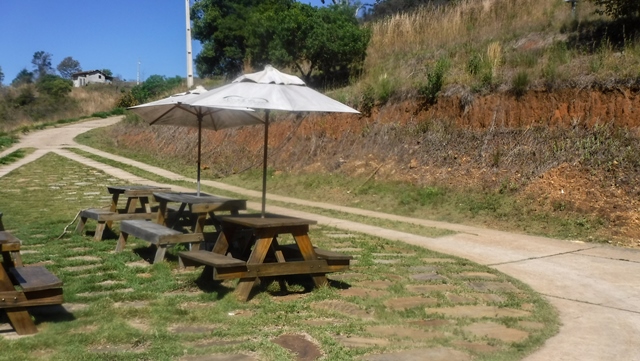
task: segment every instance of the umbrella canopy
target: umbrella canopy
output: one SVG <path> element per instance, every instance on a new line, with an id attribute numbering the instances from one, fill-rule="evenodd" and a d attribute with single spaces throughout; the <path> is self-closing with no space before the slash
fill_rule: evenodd
<path id="1" fill-rule="evenodd" d="M 310 88 L 298 77 L 280 72 L 268 64 L 263 71 L 240 76 L 230 84 L 214 89 L 202 94 L 190 102 L 190 106 L 203 107 L 242 107 L 254 109 L 264 109 L 266 114 L 264 121 L 265 127 L 263 167 L 262 217 L 265 213 L 266 191 L 267 146 L 268 142 L 269 110 L 275 110 L 295 112 L 331 112 L 358 113 L 358 111 Z"/>
<path id="2" fill-rule="evenodd" d="M 128 108 L 142 118 L 151 125 L 164 125 L 194 127 L 198 128 L 197 194 L 200 195 L 201 149 L 201 134 L 202 128 L 216 130 L 247 125 L 262 124 L 263 120 L 254 114 L 252 109 L 244 107 L 201 107 L 188 105 L 207 90 L 198 85 L 194 90 L 173 95 L 163 99 Z"/>

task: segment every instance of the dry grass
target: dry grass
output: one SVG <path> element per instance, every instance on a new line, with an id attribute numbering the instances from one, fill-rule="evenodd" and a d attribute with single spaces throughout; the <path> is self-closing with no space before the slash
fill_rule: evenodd
<path id="1" fill-rule="evenodd" d="M 401 98 L 414 96 L 416 91 L 439 59 L 447 58 L 450 63 L 445 79 L 445 86 L 460 85 L 475 90 L 508 90 L 513 78 L 519 73 L 526 71 L 530 78 L 532 87 L 555 86 L 562 82 L 605 83 L 611 79 L 638 78 L 640 47 L 637 40 L 638 30 L 619 27 L 614 31 L 627 33 L 621 41 L 611 40 L 615 25 L 593 12 L 595 8 L 588 2 L 580 2 L 575 21 L 571 15 L 570 7 L 563 0 L 467 0 L 450 7 L 424 7 L 414 12 L 401 14 L 370 24 L 372 38 L 368 51 L 363 78 L 355 87 L 360 95 L 368 88 L 373 89 L 378 101 L 384 103 L 388 93 Z M 470 63 L 475 56 L 490 69 L 490 76 L 469 72 Z M 342 95 L 345 100 L 350 96 Z"/>

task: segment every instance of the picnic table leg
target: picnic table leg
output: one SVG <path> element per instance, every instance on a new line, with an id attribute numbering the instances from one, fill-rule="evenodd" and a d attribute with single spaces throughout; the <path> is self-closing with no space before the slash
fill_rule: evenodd
<path id="1" fill-rule="evenodd" d="M 83 231 L 85 227 L 87 219 L 87 217 L 79 217 L 79 220 L 75 230 L 76 234 L 82 234 Z"/>
<path id="2" fill-rule="evenodd" d="M 119 198 L 119 193 L 113 193 L 112 195 L 112 199 L 110 207 L 110 212 L 117 212 L 117 205 Z M 111 225 L 112 227 L 113 221 L 109 221 L 106 224 L 110 229 Z"/>
<path id="3" fill-rule="evenodd" d="M 127 213 L 135 213 L 136 211 L 138 201 L 138 197 L 129 197 L 127 201 L 127 204 L 125 209 L 127 209 Z"/>
<path id="4" fill-rule="evenodd" d="M 37 328 L 31 319 L 30 315 L 25 307 L 16 307 L 14 308 L 10 308 L 4 309 L 8 317 L 16 332 L 20 335 L 37 334 Z M 0 267 L 0 292 L 14 292 L 15 288 L 4 269 L 5 268 Z M 24 294 L 20 294 L 21 301 L 26 301 Z"/>
<path id="5" fill-rule="evenodd" d="M 265 257 L 271 246 L 272 240 L 272 236 L 266 236 L 263 238 L 259 238 L 256 242 L 254 249 L 251 254 L 247 263 L 248 268 L 253 264 L 259 264 L 263 263 Z M 240 301 L 247 301 L 249 297 L 251 291 L 258 277 L 250 277 L 248 278 L 241 278 L 236 289 L 237 295 Z"/>
<path id="6" fill-rule="evenodd" d="M 309 238 L 308 233 L 304 232 L 297 232 L 293 234 L 293 235 L 296 242 L 304 260 L 317 260 L 318 258 L 316 253 Z M 325 274 L 313 274 L 311 275 L 316 286 L 319 287 L 327 284 L 328 282 Z"/>
<path id="7" fill-rule="evenodd" d="M 128 234 L 124 232 L 121 232 L 117 242 L 115 251 L 116 253 L 120 252 L 125 248 L 127 239 L 128 238 Z"/>

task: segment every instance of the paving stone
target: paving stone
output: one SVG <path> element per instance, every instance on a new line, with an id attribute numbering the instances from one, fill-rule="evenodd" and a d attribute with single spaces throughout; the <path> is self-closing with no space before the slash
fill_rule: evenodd
<path id="1" fill-rule="evenodd" d="M 67 258 L 67 260 L 73 260 L 92 261 L 101 261 L 103 260 L 99 257 L 93 256 L 74 256 L 76 257 Z"/>
<path id="2" fill-rule="evenodd" d="M 36 250 L 25 250 L 21 249 L 20 252 L 21 255 L 30 254 L 36 254 L 41 253 L 40 251 Z"/>
<path id="3" fill-rule="evenodd" d="M 447 278 L 436 273 L 421 273 L 419 274 L 415 274 L 410 277 L 413 279 L 419 281 L 434 281 L 447 280 Z"/>
<path id="4" fill-rule="evenodd" d="M 363 275 L 359 273 L 337 273 L 339 274 L 335 274 L 327 275 L 328 278 L 332 280 L 341 281 L 345 281 L 362 279 Z"/>
<path id="5" fill-rule="evenodd" d="M 350 253 L 355 253 L 362 252 L 363 249 L 361 248 L 346 247 L 344 248 L 331 248 L 331 251 L 335 252 Z"/>
<path id="6" fill-rule="evenodd" d="M 459 274 L 464 277 L 475 278 L 477 278 L 494 279 L 498 277 L 494 274 L 486 272 L 463 272 Z"/>
<path id="7" fill-rule="evenodd" d="M 384 290 L 385 290 L 395 283 L 385 280 L 374 280 L 376 281 L 372 281 L 366 282 L 365 286 L 369 288 Z"/>
<path id="8" fill-rule="evenodd" d="M 501 296 L 496 294 L 487 293 L 483 293 L 477 294 L 479 293 L 474 293 L 473 296 L 478 298 L 482 300 L 483 301 L 491 303 L 501 303 L 505 301 L 505 298 Z"/>
<path id="9" fill-rule="evenodd" d="M 436 348 L 429 348 L 415 349 L 406 351 L 386 353 L 384 354 L 368 355 L 361 358 L 364 361 L 422 361 L 426 360 L 433 361 L 467 361 L 472 360 L 471 356 L 461 351 L 444 347 L 438 347 Z"/>
<path id="10" fill-rule="evenodd" d="M 375 337 L 379 337 L 390 338 L 388 337 L 407 338 L 416 341 L 426 340 L 434 338 L 445 337 L 444 333 L 437 331 L 425 331 L 417 328 L 402 326 L 392 326 L 378 325 L 376 326 L 370 326 L 365 328 L 365 331 Z"/>
<path id="11" fill-rule="evenodd" d="M 77 294 L 77 296 L 81 297 L 100 296 L 107 295 L 115 293 L 130 293 L 134 291 L 134 289 L 132 288 L 126 288 L 124 289 L 113 290 L 105 291 L 98 291 L 82 293 Z"/>
<path id="12" fill-rule="evenodd" d="M 347 336 L 341 335 L 336 337 L 336 340 L 341 344 L 346 347 L 353 348 L 365 347 L 382 346 L 386 346 L 390 344 L 390 340 L 379 338 L 370 338 L 355 336 Z"/>
<path id="13" fill-rule="evenodd" d="M 94 353 L 104 354 L 121 353 L 138 353 L 146 351 L 146 347 L 142 346 L 138 346 L 134 347 L 135 346 L 124 344 L 126 345 L 106 345 L 93 348 L 89 348 L 89 352 Z"/>
<path id="14" fill-rule="evenodd" d="M 97 264 L 89 264 L 91 265 L 86 265 L 67 267 L 63 268 L 64 271 L 71 272 L 84 271 L 96 268 L 100 265 Z"/>
<path id="15" fill-rule="evenodd" d="M 316 318 L 312 319 L 309 319 L 302 321 L 305 324 L 312 326 L 321 326 L 334 325 L 338 325 L 343 324 L 344 320 L 333 319 L 323 318 Z"/>
<path id="16" fill-rule="evenodd" d="M 217 354 L 215 355 L 203 355 L 185 356 L 178 359 L 180 361 L 258 361 L 258 358 L 252 356 L 241 354 Z"/>
<path id="17" fill-rule="evenodd" d="M 478 282 L 467 282 L 467 285 L 474 290 L 481 292 L 494 292 L 498 291 L 507 292 L 517 292 L 519 291 L 513 284 L 505 282 L 484 282 L 480 281 Z"/>
<path id="18" fill-rule="evenodd" d="M 177 334 L 207 334 L 211 332 L 217 328 L 215 326 L 207 325 L 173 325 L 168 328 L 169 332 Z"/>
<path id="19" fill-rule="evenodd" d="M 138 261 L 126 263 L 126 266 L 131 267 L 142 267 L 144 268 L 151 267 L 151 264 L 143 260 L 139 260 L 141 261 Z"/>
<path id="20" fill-rule="evenodd" d="M 458 340 L 451 343 L 455 346 L 466 349 L 473 352 L 478 353 L 490 353 L 499 351 L 499 347 L 486 344 L 482 343 L 478 343 L 466 341 Z"/>
<path id="21" fill-rule="evenodd" d="M 213 339 L 208 339 L 210 340 L 200 340 L 191 344 L 192 347 L 199 348 L 220 347 L 237 345 L 242 343 L 244 341 L 236 340 Z"/>
<path id="22" fill-rule="evenodd" d="M 439 267 L 434 265 L 423 265 L 419 266 L 413 266 L 408 268 L 409 272 L 420 273 L 436 273 Z"/>
<path id="23" fill-rule="evenodd" d="M 289 334 L 284 334 L 271 341 L 288 350 L 294 354 L 297 361 L 313 361 L 323 356 L 323 355 L 319 348 L 309 335 Z"/>
<path id="24" fill-rule="evenodd" d="M 406 288 L 409 291 L 415 293 L 421 293 L 442 292 L 451 290 L 455 289 L 455 286 L 448 284 L 438 284 L 436 285 L 407 285 Z"/>
<path id="25" fill-rule="evenodd" d="M 526 311 L 508 308 L 501 308 L 493 306 L 475 305 L 462 305 L 458 306 L 441 308 L 426 308 L 426 312 L 429 314 L 434 313 L 438 313 L 454 317 L 469 317 L 473 318 L 492 317 L 498 318 L 499 317 L 525 317 L 530 315 L 530 312 Z"/>
<path id="26" fill-rule="evenodd" d="M 406 257 L 415 255 L 415 253 L 406 253 L 403 252 L 399 253 L 372 253 L 372 256 L 375 257 Z"/>
<path id="27" fill-rule="evenodd" d="M 424 258 L 422 259 L 424 262 L 431 263 L 455 263 L 456 261 L 455 259 L 445 258 Z"/>
<path id="28" fill-rule="evenodd" d="M 346 316 L 358 318 L 365 320 L 373 319 L 373 315 L 354 304 L 343 301 L 335 300 L 324 300 L 326 301 L 315 302 L 311 304 L 311 307 L 315 309 L 326 310 L 333 311 L 342 314 Z"/>
<path id="29" fill-rule="evenodd" d="M 150 330 L 151 326 L 144 321 L 143 320 L 135 319 L 131 319 L 133 320 L 128 320 L 127 322 L 131 327 L 141 331 L 146 332 Z"/>
<path id="30" fill-rule="evenodd" d="M 97 285 L 104 286 L 110 286 L 116 284 L 123 284 L 126 282 L 124 281 L 107 280 L 99 283 L 97 283 Z"/>
<path id="31" fill-rule="evenodd" d="M 470 297 L 465 296 L 452 293 L 447 293 L 446 296 L 449 301 L 455 304 L 460 304 L 475 303 L 475 299 Z"/>
<path id="32" fill-rule="evenodd" d="M 396 259 L 373 259 L 373 263 L 378 264 L 388 265 L 391 264 L 396 264 L 400 262 L 400 260 Z"/>
<path id="33" fill-rule="evenodd" d="M 355 287 L 350 287 L 350 288 L 337 291 L 342 297 L 359 297 L 363 298 L 367 297 L 372 298 L 378 298 L 383 297 L 389 294 L 387 291 L 380 290 L 370 289 Z"/>
<path id="34" fill-rule="evenodd" d="M 132 308 L 137 309 L 144 308 L 150 305 L 148 301 L 131 301 L 129 302 L 116 302 L 112 305 L 117 308 Z"/>
<path id="35" fill-rule="evenodd" d="M 529 336 L 528 332 L 516 329 L 506 327 L 504 325 L 492 322 L 482 322 L 480 323 L 476 323 L 463 327 L 464 331 L 471 333 L 479 337 L 487 337 L 501 340 L 505 342 L 519 342 L 525 340 Z"/>
<path id="36" fill-rule="evenodd" d="M 454 324 L 455 323 L 451 320 L 441 319 L 430 319 L 426 320 L 422 320 L 410 321 L 409 324 L 417 326 L 431 328 L 435 328 Z"/>
<path id="37" fill-rule="evenodd" d="M 435 306 L 438 302 L 436 299 L 417 296 L 413 297 L 407 297 L 390 299 L 384 302 L 387 308 L 394 310 L 399 311 L 422 306 Z"/>

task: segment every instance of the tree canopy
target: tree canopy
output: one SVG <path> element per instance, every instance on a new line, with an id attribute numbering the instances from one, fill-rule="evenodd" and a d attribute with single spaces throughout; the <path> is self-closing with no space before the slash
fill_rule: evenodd
<path id="1" fill-rule="evenodd" d="M 36 87 L 38 91 L 48 95 L 54 98 L 61 98 L 67 95 L 72 91 L 73 84 L 70 79 L 65 79 L 59 76 L 51 74 L 47 74 L 40 78 L 39 77 Z"/>
<path id="2" fill-rule="evenodd" d="M 4 79 L 4 72 L 3 74 L 2 69 L 0 66 L 0 85 L 1 85 Z"/>
<path id="3" fill-rule="evenodd" d="M 57 69 L 62 78 L 67 79 L 71 79 L 73 74 L 82 71 L 79 61 L 76 60 L 69 56 L 65 58 L 58 64 Z"/>
<path id="4" fill-rule="evenodd" d="M 359 67 L 364 59 L 369 38 L 369 33 L 367 29 L 360 27 L 354 15 L 354 7 L 347 5 L 335 5 L 317 8 L 291 0 L 202 0 L 195 3 L 192 9 L 193 29 L 194 38 L 200 41 L 203 47 L 196 59 L 196 70 L 201 77 L 213 75 L 237 76 L 247 65 L 260 69 L 266 64 L 297 69 L 306 81 L 310 81 L 313 72 L 319 72 L 325 80 L 348 79 L 350 74 Z"/>
<path id="5" fill-rule="evenodd" d="M 40 78 L 47 74 L 54 74 L 55 72 L 52 66 L 52 54 L 42 51 L 38 51 L 33 54 L 32 63 L 36 78 Z"/>
<path id="6" fill-rule="evenodd" d="M 16 76 L 12 82 L 11 81 L 11 86 L 17 87 L 18 86 L 25 84 L 29 84 L 33 83 L 34 79 L 34 75 L 31 71 L 30 73 L 26 68 L 23 68 Z"/>
<path id="7" fill-rule="evenodd" d="M 623 18 L 629 18 L 640 17 L 640 1 L 636 0 L 591 0 L 600 8 L 599 12 L 603 13 L 612 17 L 616 19 Z"/>

